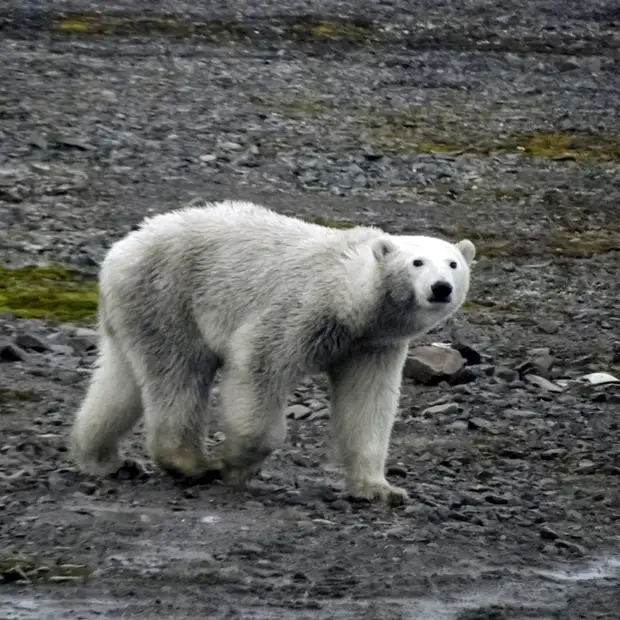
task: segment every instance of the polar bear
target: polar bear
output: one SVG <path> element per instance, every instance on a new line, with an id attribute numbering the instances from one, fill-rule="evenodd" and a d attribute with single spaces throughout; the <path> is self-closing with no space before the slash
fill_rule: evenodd
<path id="1" fill-rule="evenodd" d="M 330 385 L 331 425 L 346 475 L 346 489 L 350 497 L 401 503 L 407 499 L 406 491 L 390 484 L 385 478 L 385 464 L 401 386 L 402 371 L 410 339 L 429 331 L 457 311 L 466 298 L 476 246 L 467 239 L 455 244 L 434 237 L 389 235 L 377 227 L 360 226 L 346 230 L 329 228 L 283 215 L 263 206 L 245 202 L 229 201 L 184 208 L 151 217 L 111 247 L 100 268 L 99 325 L 100 339 L 98 359 L 85 399 L 76 414 L 71 435 L 72 451 L 81 470 L 92 475 L 111 475 L 131 461 L 121 459 L 118 443 L 143 415 L 149 453 L 160 468 L 197 479 L 216 469 L 226 483 L 244 485 L 257 473 L 262 462 L 286 437 L 285 405 L 289 392 L 303 375 L 325 371 Z M 219 457 L 207 456 L 203 441 L 207 426 L 206 410 L 215 373 L 221 368 L 221 419 L 226 437 Z"/>

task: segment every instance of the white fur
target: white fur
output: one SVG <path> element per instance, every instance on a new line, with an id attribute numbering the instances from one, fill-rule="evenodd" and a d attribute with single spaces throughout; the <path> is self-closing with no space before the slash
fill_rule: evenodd
<path id="1" fill-rule="evenodd" d="M 347 489 L 354 497 L 403 501 L 406 492 L 387 483 L 384 471 L 391 431 L 399 399 L 402 369 L 410 339 L 426 332 L 449 317 L 464 303 L 469 287 L 469 268 L 476 251 L 467 239 L 455 245 L 434 237 L 389 235 L 374 226 L 336 230 L 290 218 L 251 203 L 223 202 L 201 208 L 188 208 L 150 218 L 111 248 L 100 269 L 100 347 L 98 365 L 72 431 L 72 449 L 82 470 L 98 475 L 113 473 L 122 465 L 117 443 L 144 413 L 149 452 L 161 467 L 197 477 L 214 467 L 220 468 L 225 480 L 241 483 L 251 478 L 267 455 L 286 439 L 286 423 L 283 411 L 289 391 L 303 374 L 325 371 L 330 379 L 332 424 L 347 476 Z M 206 457 L 203 441 L 207 422 L 206 407 L 216 369 L 222 368 L 221 399 L 225 441 L 217 463 Z M 450 303 L 431 303 L 432 285 L 440 279 L 454 287 Z"/>

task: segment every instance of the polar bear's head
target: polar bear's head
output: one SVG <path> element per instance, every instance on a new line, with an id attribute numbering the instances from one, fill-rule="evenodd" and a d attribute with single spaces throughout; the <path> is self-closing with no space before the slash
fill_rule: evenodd
<path id="1" fill-rule="evenodd" d="M 401 314 L 403 322 L 408 322 L 405 315 L 409 315 L 415 326 L 414 331 L 419 332 L 427 331 L 442 322 L 459 309 L 466 299 L 470 282 L 470 267 L 476 255 L 476 248 L 470 240 L 466 239 L 454 244 L 436 237 L 422 236 L 402 236 L 394 235 L 375 240 L 373 252 L 382 269 L 390 295 Z"/>

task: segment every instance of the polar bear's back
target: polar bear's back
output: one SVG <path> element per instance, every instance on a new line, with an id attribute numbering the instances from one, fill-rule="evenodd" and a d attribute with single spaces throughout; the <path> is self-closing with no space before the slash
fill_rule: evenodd
<path id="1" fill-rule="evenodd" d="M 329 303 L 329 297 L 340 296 L 350 283 L 344 254 L 358 244 L 383 233 L 376 229 L 362 227 L 345 231 L 331 229 L 282 215 L 254 204 L 230 201 L 211 205 L 183 209 L 148 218 L 139 228 L 113 246 L 102 265 L 100 280 L 103 297 L 110 300 L 108 307 L 126 308 L 130 313 L 143 312 L 145 306 L 162 314 L 174 312 L 187 316 L 188 311 L 174 308 L 174 304 L 188 303 L 196 321 L 218 327 L 213 332 L 231 332 L 255 316 L 280 304 L 287 315 L 295 312 L 311 295 L 316 305 Z"/>

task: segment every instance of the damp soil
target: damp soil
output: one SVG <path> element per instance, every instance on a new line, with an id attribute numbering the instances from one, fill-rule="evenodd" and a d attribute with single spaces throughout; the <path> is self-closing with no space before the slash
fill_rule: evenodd
<path id="1" fill-rule="evenodd" d="M 535 0 L 524 13 L 511 3 L 458 1 L 351 3 L 328 0 L 224 3 L 74 1 L 46 5 L 0 2 L 0 268 L 0 616 L 8 620 L 121 618 L 390 619 L 433 620 L 617 620 L 620 607 L 620 390 L 614 385 L 592 387 L 572 382 L 599 370 L 620 376 L 620 217 L 619 12 L 611 1 L 568 6 L 558 0 Z M 329 402 L 323 377 L 308 377 L 290 397 L 288 440 L 244 493 L 217 483 L 187 486 L 154 469 L 149 478 L 92 480 L 79 474 L 67 456 L 66 437 L 95 360 L 96 271 L 106 249 L 147 215 L 202 200 L 250 199 L 331 227 L 376 224 L 391 232 L 435 234 L 454 241 L 469 236 L 478 247 L 470 300 L 455 321 L 422 342 L 446 342 L 457 336 L 483 356 L 456 384 L 418 385 L 406 379 L 390 452 L 388 478 L 407 489 L 412 499 L 400 508 L 353 502 L 342 493 L 342 472 L 332 463 L 329 447 Z M 524 376 L 525 363 L 541 356 L 553 356 L 546 378 L 565 387 L 558 391 Z M 132 456 L 146 458 L 140 426 L 123 447 Z"/>

